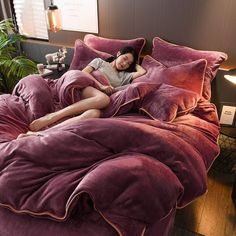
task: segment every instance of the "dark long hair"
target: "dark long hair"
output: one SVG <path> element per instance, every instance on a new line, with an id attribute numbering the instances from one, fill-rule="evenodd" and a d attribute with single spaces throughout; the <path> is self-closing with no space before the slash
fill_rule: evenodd
<path id="1" fill-rule="evenodd" d="M 125 70 L 123 71 L 130 72 L 134 72 L 136 71 L 135 67 L 136 69 L 136 65 L 138 58 L 137 54 L 133 47 L 129 46 L 127 46 L 123 48 L 119 51 L 120 53 L 121 54 L 117 57 L 118 56 L 114 57 L 110 57 L 107 59 L 106 60 L 107 62 L 111 62 L 118 58 L 121 55 L 128 53 L 132 54 L 133 58 L 133 61 L 131 65 Z"/>

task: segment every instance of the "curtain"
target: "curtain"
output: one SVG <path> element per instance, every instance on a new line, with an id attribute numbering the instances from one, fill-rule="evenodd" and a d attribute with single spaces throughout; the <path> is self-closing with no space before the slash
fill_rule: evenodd
<path id="1" fill-rule="evenodd" d="M 0 0 L 0 21 L 7 18 L 12 18 L 12 13 L 11 9 L 10 2 L 9 0 Z"/>
<path id="2" fill-rule="evenodd" d="M 12 0 L 13 2 L 13 7 L 16 13 L 16 22 L 18 27 L 19 33 L 26 36 L 27 37 L 31 38 L 48 39 L 48 35 L 45 10 L 44 4 L 44 0 Z"/>

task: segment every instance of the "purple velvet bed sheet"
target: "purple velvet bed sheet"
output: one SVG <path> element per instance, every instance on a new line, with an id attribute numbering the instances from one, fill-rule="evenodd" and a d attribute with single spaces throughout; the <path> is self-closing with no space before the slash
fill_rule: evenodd
<path id="1" fill-rule="evenodd" d="M 108 223 L 106 236 L 113 231 L 121 235 L 148 235 L 152 236 L 154 231 L 152 227 L 173 215 L 176 207 L 182 207 L 207 191 L 207 171 L 219 152 L 217 141 L 219 130 L 218 118 L 213 104 L 207 103 L 199 104 L 195 110 L 189 114 L 178 117 L 171 123 L 153 120 L 141 115 L 133 115 L 102 119 L 90 119 L 82 121 L 78 124 L 60 128 L 51 128 L 41 132 L 42 136 L 29 137 L 17 140 L 15 138 L 19 133 L 27 131 L 29 122 L 36 117 L 42 115 L 52 109 L 52 104 L 48 105 L 46 110 L 42 109 L 35 112 L 35 102 L 29 103 L 35 99 L 34 93 L 26 92 L 22 96 L 4 95 L 0 96 L 0 112 L 1 116 L 0 131 L 0 206 L 9 209 L 17 214 L 23 213 L 47 219 L 47 225 L 51 220 L 64 221 L 68 222 L 75 216 L 75 212 L 80 212 L 78 218 L 86 216 L 86 209 L 92 206 L 95 212 L 104 220 Z M 67 105 L 73 98 L 73 89 L 70 84 L 62 83 L 51 86 L 54 95 L 51 102 L 56 103 L 59 107 Z M 173 217 L 162 227 L 164 233 Z M 87 197 L 88 202 L 84 203 L 84 193 Z M 91 82 L 85 81 L 84 87 Z M 18 93 L 22 89 L 18 87 Z"/>

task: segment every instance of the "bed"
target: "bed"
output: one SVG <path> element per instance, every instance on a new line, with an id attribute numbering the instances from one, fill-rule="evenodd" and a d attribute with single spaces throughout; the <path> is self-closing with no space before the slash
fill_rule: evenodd
<path id="1" fill-rule="evenodd" d="M 69 71 L 57 80 L 47 80 L 37 75 L 31 75 L 21 80 L 11 94 L 0 95 L 0 236 L 71 236 L 80 235 L 93 236 L 97 235 L 110 236 L 116 235 L 131 236 L 162 236 L 169 235 L 173 226 L 176 209 L 183 207 L 207 191 L 207 172 L 219 153 L 217 141 L 219 133 L 219 124 L 215 106 L 210 101 L 210 84 L 222 62 L 227 59 L 227 55 L 221 52 L 211 51 L 202 51 L 170 43 L 158 37 L 153 38 L 153 49 L 151 55 L 146 55 L 142 61 L 142 66 L 147 70 L 146 74 L 136 80 L 129 86 L 111 95 L 109 106 L 103 110 L 102 118 L 84 120 L 75 125 L 71 125 L 61 128 L 53 127 L 40 131 L 40 135 L 16 139 L 19 134 L 27 132 L 29 123 L 33 120 L 55 110 L 66 106 L 80 99 L 79 91 L 88 85 L 95 86 L 80 70 L 95 57 L 107 58 L 114 54 L 124 45 L 134 46 L 140 56 L 145 43 L 143 38 L 128 40 L 109 39 L 87 34 L 83 41 L 77 40 L 75 44 L 75 52 Z M 102 82 L 102 76 L 97 73 L 93 75 Z"/>

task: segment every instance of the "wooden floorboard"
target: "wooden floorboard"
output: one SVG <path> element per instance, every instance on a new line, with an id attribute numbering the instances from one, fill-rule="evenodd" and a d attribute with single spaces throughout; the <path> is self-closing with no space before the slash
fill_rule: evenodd
<path id="1" fill-rule="evenodd" d="M 234 175 L 229 173 L 222 173 L 213 169 L 212 167 L 208 174 L 208 192 L 184 208 L 177 210 L 175 225 L 178 227 L 183 228 L 189 231 L 198 233 L 202 235 L 209 236 L 232 236 L 236 235 L 236 204 L 231 197 L 232 187 L 234 179 Z"/>
<path id="2" fill-rule="evenodd" d="M 185 229 L 178 227 L 174 227 L 173 232 L 171 235 L 172 236 L 203 236 L 194 232 L 189 231 Z"/>

